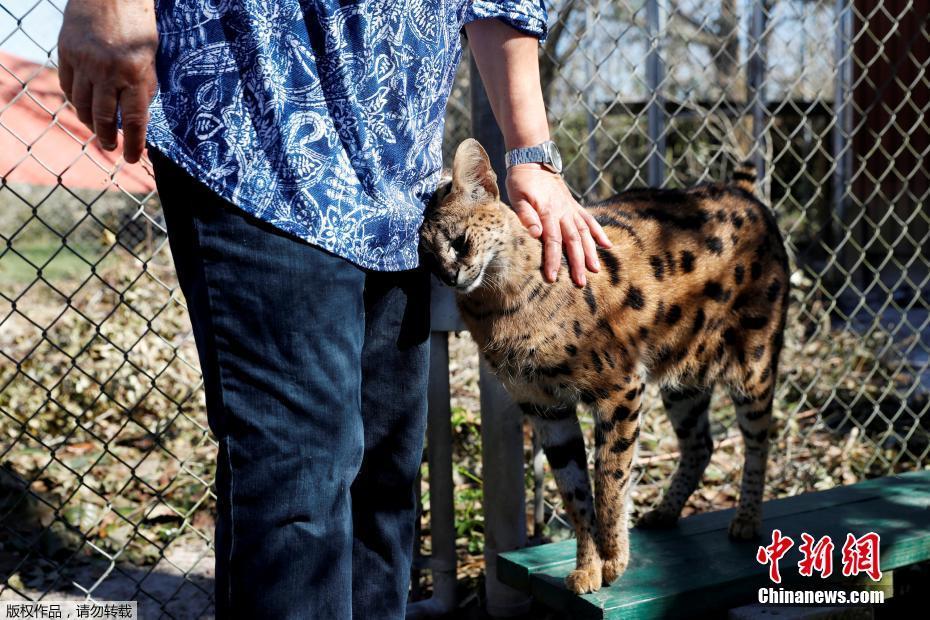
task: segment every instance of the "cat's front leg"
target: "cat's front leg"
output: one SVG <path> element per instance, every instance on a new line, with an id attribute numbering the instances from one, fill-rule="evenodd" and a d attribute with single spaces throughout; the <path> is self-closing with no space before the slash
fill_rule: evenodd
<path id="1" fill-rule="evenodd" d="M 583 437 L 574 406 L 560 407 L 540 407 L 523 403 L 520 408 L 528 415 L 548 460 L 565 508 L 575 532 L 577 548 L 576 569 L 570 573 L 566 580 L 567 587 L 575 593 L 582 594 L 598 590 L 602 583 L 602 563 L 596 547 L 593 500 L 587 466 L 587 461 Z"/>
<path id="2" fill-rule="evenodd" d="M 597 543 L 599 553 L 603 563 L 602 576 L 605 584 L 610 584 L 623 574 L 627 567 L 630 555 L 627 521 L 627 497 L 631 485 L 633 456 L 639 435 L 642 392 L 642 380 L 635 375 L 629 376 L 620 389 L 611 390 L 608 395 L 595 401 L 595 500 Z"/>

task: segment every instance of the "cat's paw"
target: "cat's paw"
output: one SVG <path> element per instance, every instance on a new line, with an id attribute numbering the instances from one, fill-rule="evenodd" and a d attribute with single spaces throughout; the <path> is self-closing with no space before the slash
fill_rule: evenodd
<path id="1" fill-rule="evenodd" d="M 628 564 L 628 558 L 614 558 L 609 560 L 604 561 L 602 569 L 603 585 L 610 585 L 624 573 Z"/>
<path id="2" fill-rule="evenodd" d="M 602 574 L 600 566 L 595 565 L 591 566 L 578 568 L 570 573 L 566 579 L 566 585 L 568 589 L 577 594 L 584 594 L 597 591 L 601 587 L 602 581 Z"/>
<path id="3" fill-rule="evenodd" d="M 678 521 L 678 515 L 654 509 L 646 513 L 637 521 L 636 526 L 645 529 L 664 529 L 674 527 Z"/>
<path id="4" fill-rule="evenodd" d="M 734 540 L 752 540 L 758 538 L 761 527 L 761 517 L 757 516 L 747 516 L 737 514 L 731 522 L 729 526 L 729 537 Z"/>

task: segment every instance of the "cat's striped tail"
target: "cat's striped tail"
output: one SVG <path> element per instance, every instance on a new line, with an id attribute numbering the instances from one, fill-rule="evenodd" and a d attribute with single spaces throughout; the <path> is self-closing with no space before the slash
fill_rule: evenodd
<path id="1" fill-rule="evenodd" d="M 737 166 L 734 171 L 731 180 L 732 184 L 739 188 L 743 189 L 751 194 L 755 192 L 757 181 L 757 170 L 754 163 L 747 160 Z"/>

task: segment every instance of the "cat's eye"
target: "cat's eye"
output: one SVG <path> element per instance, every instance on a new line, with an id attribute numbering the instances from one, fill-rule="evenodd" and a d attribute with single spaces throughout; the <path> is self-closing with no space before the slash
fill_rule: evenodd
<path id="1" fill-rule="evenodd" d="M 455 251 L 457 255 L 462 255 L 467 249 L 469 244 L 464 233 L 463 233 L 451 241 L 451 248 Z"/>

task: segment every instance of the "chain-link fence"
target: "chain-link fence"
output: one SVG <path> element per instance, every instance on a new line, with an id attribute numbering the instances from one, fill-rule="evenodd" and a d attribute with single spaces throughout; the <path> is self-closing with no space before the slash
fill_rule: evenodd
<path id="1" fill-rule="evenodd" d="M 790 495 L 923 465 L 930 448 L 927 393 L 930 388 L 928 152 L 930 148 L 930 0 L 559 0 L 549 3 L 551 30 L 540 57 L 555 139 L 563 151 L 566 178 L 580 197 L 593 200 L 641 184 L 676 186 L 725 177 L 737 161 L 753 159 L 764 174 L 760 192 L 776 212 L 791 249 L 794 292 L 777 411 L 780 430 L 773 456 L 769 496 Z M 212 584 L 212 481 L 215 444 L 207 429 L 199 369 L 182 298 L 175 283 L 158 204 L 147 167 L 125 167 L 98 148 L 56 91 L 54 42 L 63 4 L 60 0 L 1 0 L 0 5 L 0 588 L 0 598 L 85 597 L 140 600 L 145 614 L 187 618 L 209 613 Z M 730 404 L 720 397 L 713 418 L 718 450 L 689 512 L 728 507 L 736 497 L 741 448 Z M 678 456 L 674 435 L 657 408 L 645 415 L 635 499 L 638 512 L 655 502 Z M 469 133 L 468 72 L 462 69 L 448 108 L 446 151 Z M 552 482 L 540 479 L 539 534 L 555 537 L 567 535 Z M 458 483 L 472 491 L 480 487 L 480 464 Z M 474 351 L 453 363 L 470 367 Z M 453 390 L 472 393 L 468 382 Z M 467 422 L 475 412 L 455 413 Z"/>
<path id="2" fill-rule="evenodd" d="M 212 595 L 212 485 L 215 442 L 208 433 L 195 348 L 174 276 L 151 174 L 146 166 L 121 167 L 114 156 L 101 150 L 61 97 L 54 68 L 54 44 L 64 2 L 0 2 L 0 339 L 0 600 L 83 598 L 88 595 L 100 600 L 139 600 L 145 617 L 200 618 L 209 608 Z"/>

